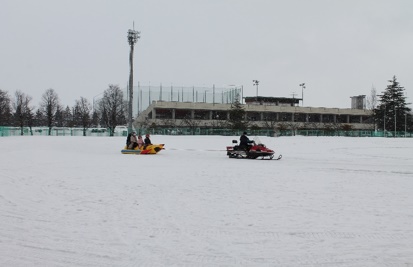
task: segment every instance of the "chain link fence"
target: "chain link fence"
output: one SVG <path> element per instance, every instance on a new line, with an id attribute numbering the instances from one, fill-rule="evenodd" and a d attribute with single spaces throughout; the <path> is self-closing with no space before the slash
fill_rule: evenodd
<path id="1" fill-rule="evenodd" d="M 242 86 L 214 86 L 216 85 L 208 86 L 178 86 L 174 85 L 166 86 L 161 84 L 159 85 L 142 85 L 138 84 L 138 86 L 134 86 L 134 96 L 133 106 L 134 114 L 140 114 L 154 101 L 184 102 L 201 103 L 207 103 L 224 104 L 233 103 L 238 96 L 239 101 L 243 101 L 243 90 Z M 128 93 L 125 94 L 128 98 Z"/>
<path id="2" fill-rule="evenodd" d="M 51 131 L 51 136 L 83 136 L 83 128 L 77 128 L 57 127 L 53 127 Z M 49 128 L 45 127 L 34 127 L 31 129 L 28 127 L 23 127 L 23 135 L 26 136 L 30 135 L 37 136 L 49 136 Z M 18 136 L 22 135 L 21 132 L 21 128 L 17 127 L 0 127 L 0 136 Z M 86 131 L 86 136 L 110 136 L 109 129 L 103 128 L 87 128 Z M 128 133 L 126 128 L 116 129 L 115 130 L 114 136 L 127 136 Z"/>
<path id="3" fill-rule="evenodd" d="M 267 129 L 249 129 L 247 132 L 249 136 L 267 136 L 271 137 L 290 136 L 332 136 L 355 137 L 396 137 L 401 138 L 406 137 L 413 138 L 413 133 L 411 132 L 397 131 L 399 132 L 389 131 L 360 130 L 342 131 L 320 130 L 281 130 L 283 131 Z M 234 136 L 240 136 L 244 130 L 204 128 L 159 128 L 157 129 L 141 129 L 135 130 L 140 134 L 144 134 L 149 133 L 153 135 L 211 135 Z M 76 128 L 54 127 L 51 132 L 51 136 L 83 136 L 83 128 Z M 27 127 L 23 127 L 23 136 L 33 135 L 36 136 L 48 136 L 49 130 L 47 127 L 35 127 L 31 129 Z M 13 136 L 21 136 L 21 129 L 18 127 L 0 127 L 0 137 Z M 90 128 L 86 130 L 86 136 L 110 136 L 109 130 L 105 128 Z M 128 132 L 126 128 L 127 127 L 115 128 L 114 136 L 127 136 Z"/>

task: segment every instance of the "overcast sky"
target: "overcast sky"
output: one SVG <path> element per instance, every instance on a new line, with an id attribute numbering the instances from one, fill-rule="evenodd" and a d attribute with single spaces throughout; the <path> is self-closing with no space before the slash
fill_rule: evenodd
<path id="1" fill-rule="evenodd" d="M 55 89 L 63 105 L 73 106 L 76 100 L 82 96 L 91 100 L 114 83 L 125 89 L 129 75 L 129 46 L 127 40 L 127 31 L 135 25 L 135 30 L 141 31 L 141 37 L 135 47 L 135 61 L 134 81 L 146 85 L 207 86 L 244 85 L 244 96 L 256 96 L 256 90 L 252 81 L 259 80 L 258 94 L 262 96 L 285 97 L 301 97 L 302 91 L 299 83 L 305 83 L 304 106 L 316 106 L 350 108 L 350 96 L 369 95 L 373 85 L 378 93 L 383 91 L 394 74 L 406 90 L 408 102 L 412 102 L 413 90 L 412 62 L 413 56 L 413 1 L 409 0 L 227 0 L 127 0 L 117 1 L 95 0 L 0 0 L 0 88 L 13 95 L 16 90 L 20 90 L 34 97 L 33 104 L 38 105 L 42 95 L 48 87 Z"/>

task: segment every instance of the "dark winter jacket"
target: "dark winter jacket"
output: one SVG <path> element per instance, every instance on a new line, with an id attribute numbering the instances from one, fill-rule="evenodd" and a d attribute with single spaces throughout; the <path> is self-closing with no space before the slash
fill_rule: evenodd
<path id="1" fill-rule="evenodd" d="M 242 136 L 241 134 L 240 141 L 240 146 L 244 146 L 244 147 L 248 146 L 250 141 L 248 137 L 244 134 Z"/>
<path id="2" fill-rule="evenodd" d="M 131 142 L 130 140 L 131 140 L 132 133 L 129 133 L 126 140 L 126 145 L 129 146 Z"/>

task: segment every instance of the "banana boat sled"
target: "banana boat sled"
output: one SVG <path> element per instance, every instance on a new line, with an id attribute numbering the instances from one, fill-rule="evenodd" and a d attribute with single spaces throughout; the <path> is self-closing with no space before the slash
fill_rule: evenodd
<path id="1" fill-rule="evenodd" d="M 141 149 L 140 150 L 137 146 L 135 149 L 130 149 L 125 146 L 121 151 L 122 154 L 156 154 L 163 149 L 164 149 L 164 144 L 153 144 L 145 146 Z"/>

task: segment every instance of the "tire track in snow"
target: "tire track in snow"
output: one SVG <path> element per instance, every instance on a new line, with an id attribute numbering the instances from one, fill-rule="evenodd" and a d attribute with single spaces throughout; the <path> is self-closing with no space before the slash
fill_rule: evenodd
<path id="1" fill-rule="evenodd" d="M 301 239 L 320 239 L 324 238 L 337 239 L 354 239 L 377 240 L 390 240 L 413 239 L 413 234 L 407 234 L 399 233 L 395 234 L 381 233 L 368 233 L 346 232 L 274 232 L 270 231 L 258 232 L 250 232 L 239 234 L 239 231 L 235 231 L 205 230 L 177 229 L 179 228 L 172 229 L 168 228 L 156 228 L 142 229 L 142 227 L 139 231 L 148 235 L 157 236 L 161 235 L 166 236 L 183 235 L 187 235 L 195 237 L 235 237 L 238 239 L 257 239 L 264 238 L 272 240 L 283 239 L 287 238 L 294 239 L 294 238 Z"/>
<path id="2" fill-rule="evenodd" d="M 214 266 L 219 265 L 242 266 L 258 266 L 264 264 L 289 267 L 302 266 L 338 266 L 342 267 L 369 266 L 410 266 L 408 265 L 403 265 L 399 262 L 387 262 L 385 258 L 381 259 L 379 255 L 367 255 L 361 258 L 357 253 L 358 248 L 350 249 L 353 257 L 347 255 L 342 257 L 338 254 L 332 253 L 328 256 L 320 257 L 315 256 L 285 255 L 274 257 L 252 257 L 255 255 L 238 255 L 236 251 L 219 248 L 221 245 L 230 247 L 243 246 L 252 246 L 259 250 L 269 245 L 268 241 L 276 241 L 273 245 L 279 242 L 292 242 L 298 244 L 305 242 L 313 242 L 319 243 L 328 241 L 332 244 L 339 244 L 342 239 L 341 245 L 349 246 L 353 242 L 359 242 L 366 239 L 365 245 L 373 241 L 395 241 L 402 240 L 407 241 L 412 240 L 413 235 L 400 233 L 395 234 L 375 232 L 370 233 L 348 232 L 304 232 L 248 231 L 243 232 L 237 231 L 206 230 L 171 228 L 153 228 L 137 229 L 135 226 L 135 231 L 139 231 L 143 235 L 156 239 L 160 242 L 174 240 L 180 240 L 179 246 L 183 245 L 179 251 L 170 251 L 169 247 L 157 248 L 157 253 L 161 262 L 168 262 L 180 259 L 176 262 L 187 263 L 179 266 Z M 194 247 L 190 245 L 196 244 L 197 249 L 187 249 Z M 268 247 L 276 250 L 277 245 Z M 151 246 L 146 246 L 146 249 L 151 250 Z M 216 248 L 214 244 L 220 244 Z M 188 250 L 188 254 L 183 252 Z"/>

